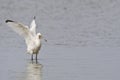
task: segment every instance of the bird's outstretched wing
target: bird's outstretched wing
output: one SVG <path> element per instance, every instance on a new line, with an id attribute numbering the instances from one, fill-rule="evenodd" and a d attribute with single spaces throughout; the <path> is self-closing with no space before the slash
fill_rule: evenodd
<path id="1" fill-rule="evenodd" d="M 23 37 L 26 39 L 24 40 L 30 40 L 32 37 L 32 35 L 28 27 L 18 22 L 17 22 L 10 20 L 6 20 L 6 22 L 8 25 L 10 27 L 17 33 Z"/>
<path id="2" fill-rule="evenodd" d="M 36 26 L 35 19 L 35 15 L 33 20 L 34 21 L 32 21 L 30 26 L 30 30 L 33 36 L 36 36 Z"/>

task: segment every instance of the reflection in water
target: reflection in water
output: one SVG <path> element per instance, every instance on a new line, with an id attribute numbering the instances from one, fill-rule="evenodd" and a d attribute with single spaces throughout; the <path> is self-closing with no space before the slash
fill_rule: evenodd
<path id="1" fill-rule="evenodd" d="M 41 63 L 40 65 L 37 61 L 37 63 L 32 61 L 33 62 L 30 62 L 27 66 L 26 76 L 25 80 L 42 80 L 42 67 L 43 67 Z"/>

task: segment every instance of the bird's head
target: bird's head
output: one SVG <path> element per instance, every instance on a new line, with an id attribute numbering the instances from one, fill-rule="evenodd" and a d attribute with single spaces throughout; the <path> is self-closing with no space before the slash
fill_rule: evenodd
<path id="1" fill-rule="evenodd" d="M 42 38 L 42 34 L 41 33 L 37 33 L 37 36 L 40 40 Z"/>

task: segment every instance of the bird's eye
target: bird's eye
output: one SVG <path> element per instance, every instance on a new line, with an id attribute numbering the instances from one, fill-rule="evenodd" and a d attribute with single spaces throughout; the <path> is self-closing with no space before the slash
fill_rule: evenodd
<path id="1" fill-rule="evenodd" d="M 39 37 L 40 40 L 42 36 L 41 35 L 37 36 Z"/>

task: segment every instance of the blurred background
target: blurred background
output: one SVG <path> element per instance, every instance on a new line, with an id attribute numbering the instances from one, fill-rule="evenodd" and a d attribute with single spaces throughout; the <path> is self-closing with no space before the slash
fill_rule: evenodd
<path id="1" fill-rule="evenodd" d="M 120 68 L 120 11 L 120 0 L 0 0 L 0 80 L 38 80 L 119 80 Z M 42 48 L 40 52 L 39 57 L 38 63 L 32 62 L 30 60 L 30 55 L 26 54 L 26 46 L 23 39 L 19 35 L 14 32 L 6 25 L 5 20 L 9 19 L 20 22 L 24 24 L 29 26 L 34 16 L 36 16 L 37 32 L 41 32 L 44 38 L 48 40 L 46 41 L 48 42 L 42 41 Z"/>
<path id="2" fill-rule="evenodd" d="M 51 45 L 56 45 L 75 46 L 96 46 L 115 47 L 119 47 L 120 45 L 120 38 L 119 34 L 120 34 L 119 28 L 120 30 L 119 24 L 120 26 L 120 18 L 119 13 L 120 15 L 120 8 L 119 10 L 120 4 L 119 6 L 120 2 L 119 0 L 49 0 L 27 0 L 23 1 L 13 0 L 1 0 L 0 3 L 1 3 L 0 8 L 0 20 L 1 18 L 0 25 L 0 35 L 2 39 L 0 40 L 0 44 L 4 44 L 4 43 L 6 39 L 6 43 L 11 43 L 5 38 L 10 37 L 16 37 L 17 35 L 18 34 L 12 35 L 13 34 L 15 33 L 10 30 L 12 29 L 7 28 L 6 24 L 4 23 L 6 19 L 10 19 L 21 22 L 27 25 L 29 25 L 34 16 L 36 16 L 37 30 L 42 33 L 45 38 L 48 39 L 48 44 Z M 14 41 L 15 44 L 19 39 L 19 37 L 17 40 L 12 38 L 10 41 Z M 12 36 L 8 36 L 11 34 Z M 15 45 L 14 43 L 13 46 Z"/>

